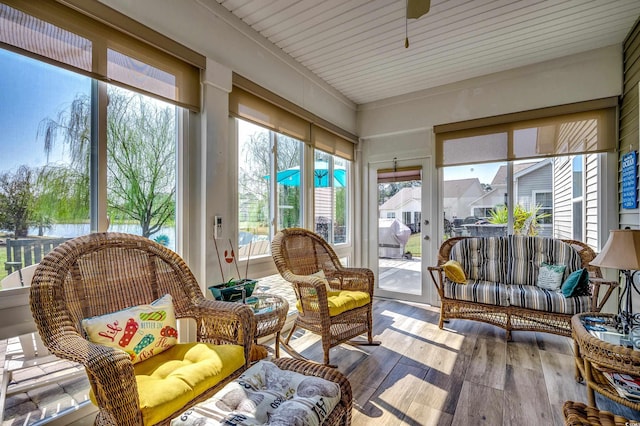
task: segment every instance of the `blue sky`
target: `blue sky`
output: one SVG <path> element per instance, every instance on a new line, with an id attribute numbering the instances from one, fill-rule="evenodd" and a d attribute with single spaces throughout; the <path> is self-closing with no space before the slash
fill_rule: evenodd
<path id="1" fill-rule="evenodd" d="M 0 172 L 14 170 L 20 165 L 40 166 L 46 163 L 42 137 L 36 139 L 38 126 L 41 121 L 48 117 L 55 119 L 60 111 L 69 106 L 76 94 L 90 91 L 90 79 L 86 77 L 0 49 Z M 50 161 L 62 161 L 64 155 L 61 151 L 62 145 L 56 145 L 57 153 L 50 157 Z"/>
<path id="2" fill-rule="evenodd" d="M 476 164 L 443 168 L 444 180 L 454 180 L 478 177 L 481 183 L 491 183 L 499 167 L 506 163 L 502 162 L 500 163 Z"/>

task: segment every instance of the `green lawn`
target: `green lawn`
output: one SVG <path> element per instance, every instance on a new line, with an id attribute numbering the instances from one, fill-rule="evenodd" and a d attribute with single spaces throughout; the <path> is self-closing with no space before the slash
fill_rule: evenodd
<path id="1" fill-rule="evenodd" d="M 8 274 L 7 270 L 3 267 L 7 259 L 7 255 L 6 248 L 5 246 L 0 246 L 0 280 L 4 279 Z"/>
<path id="2" fill-rule="evenodd" d="M 405 252 L 409 252 L 415 257 L 421 257 L 421 236 L 420 232 L 415 234 L 412 234 L 410 238 L 405 247 Z"/>

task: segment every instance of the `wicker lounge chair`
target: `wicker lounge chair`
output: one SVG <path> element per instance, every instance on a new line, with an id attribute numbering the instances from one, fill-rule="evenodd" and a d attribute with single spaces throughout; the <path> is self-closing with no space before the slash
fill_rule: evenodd
<path id="1" fill-rule="evenodd" d="M 75 238 L 57 247 L 44 258 L 35 272 L 31 289 L 31 309 L 41 338 L 50 351 L 60 357 L 78 362 L 84 366 L 88 375 L 94 399 L 99 408 L 96 424 L 139 425 L 151 423 L 164 424 L 190 406 L 209 397 L 231 380 L 239 376 L 249 366 L 250 350 L 255 326 L 252 310 L 245 305 L 207 300 L 187 265 L 176 253 L 144 237 L 118 233 L 99 233 Z M 209 381 L 187 391 L 185 396 L 154 405 L 141 407 L 141 395 L 147 397 L 151 394 L 143 391 L 145 384 L 135 378 L 146 373 L 144 380 L 149 380 L 152 373 L 140 372 L 146 369 L 163 370 L 163 375 L 170 376 L 176 364 L 182 361 L 187 370 L 190 360 L 185 354 L 195 345 L 179 343 L 160 354 L 151 357 L 134 365 L 129 354 L 123 350 L 90 342 L 81 324 L 83 319 L 117 311 L 137 305 L 148 304 L 166 294 L 171 294 L 176 318 L 191 318 L 196 321 L 196 341 L 222 346 L 196 345 L 198 350 L 207 353 L 203 362 L 214 362 L 206 351 L 215 349 L 221 352 L 234 352 L 226 367 L 208 375 L 218 374 L 218 384 L 209 386 Z M 165 397 L 172 386 L 164 385 L 161 397 Z M 179 377 L 173 383 L 182 384 Z M 182 404 L 175 408 L 176 401 Z"/>
<path id="2" fill-rule="evenodd" d="M 304 358 L 289 346 L 290 338 L 298 327 L 320 335 L 324 354 L 324 364 L 329 364 L 329 349 L 342 343 L 376 345 L 381 343 L 373 340 L 372 331 L 372 302 L 374 283 L 374 274 L 369 268 L 344 268 L 332 248 L 320 235 L 302 228 L 289 228 L 279 232 L 272 241 L 272 255 L 279 272 L 284 279 L 292 283 L 297 299 L 298 315 L 290 332 L 283 343 L 283 347 L 294 356 Z M 352 307 L 336 298 L 352 297 L 356 296 Z M 366 332 L 368 341 L 364 342 L 350 340 Z M 340 309 L 335 309 L 336 305 L 342 305 Z M 327 291 L 327 285 L 332 289 Z"/>

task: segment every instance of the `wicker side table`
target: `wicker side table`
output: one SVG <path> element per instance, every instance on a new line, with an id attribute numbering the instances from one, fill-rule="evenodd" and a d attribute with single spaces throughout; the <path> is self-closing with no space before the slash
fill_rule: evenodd
<path id="1" fill-rule="evenodd" d="M 252 299 L 258 299 L 254 307 L 254 313 L 256 321 L 255 341 L 257 344 L 257 339 L 268 335 L 275 334 L 275 357 L 279 358 L 280 334 L 285 322 L 289 307 L 287 300 L 280 296 L 272 294 L 261 293 L 253 294 L 252 298 L 247 299 L 248 303 Z"/>
<path id="2" fill-rule="evenodd" d="M 608 411 L 602 411 L 579 402 L 570 401 L 566 401 L 563 406 L 563 413 L 566 426 L 627 426 L 631 423 L 629 420 L 621 416 L 616 415 Z"/>
<path id="3" fill-rule="evenodd" d="M 591 407 L 597 407 L 595 400 L 595 391 L 618 403 L 636 410 L 640 410 L 640 402 L 625 398 L 620 395 L 603 374 L 603 371 L 613 372 L 635 376 L 640 376 L 640 351 L 617 344 L 611 343 L 598 338 L 585 328 L 586 318 L 599 319 L 601 325 L 612 327 L 615 323 L 615 315 L 596 313 L 583 313 L 572 316 L 572 335 L 574 342 L 574 347 L 577 381 L 586 381 L 588 402 Z"/>

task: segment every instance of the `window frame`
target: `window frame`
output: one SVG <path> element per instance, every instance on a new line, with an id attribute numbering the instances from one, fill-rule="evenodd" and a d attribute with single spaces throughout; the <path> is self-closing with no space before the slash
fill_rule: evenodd
<path id="1" fill-rule="evenodd" d="M 571 192 L 571 208 L 572 230 L 572 238 L 581 241 L 585 238 L 585 188 L 585 155 L 576 155 L 570 157 L 571 165 Z M 581 179 L 579 183 L 580 193 L 578 196 L 574 196 L 575 184 L 575 162 L 577 158 L 580 163 L 580 173 Z M 576 230 L 576 212 L 580 217 L 580 229 Z M 575 209 L 579 209 L 578 213 Z"/>

